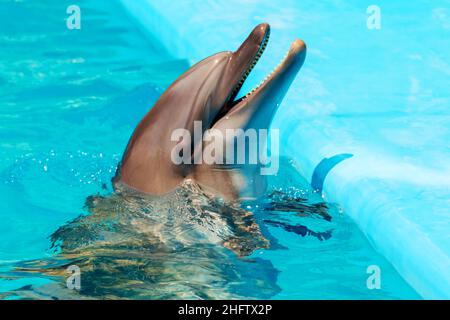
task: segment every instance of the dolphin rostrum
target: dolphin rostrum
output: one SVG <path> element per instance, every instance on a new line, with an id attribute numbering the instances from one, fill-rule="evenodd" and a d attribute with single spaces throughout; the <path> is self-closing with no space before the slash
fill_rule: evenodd
<path id="1" fill-rule="evenodd" d="M 306 47 L 303 41 L 298 39 L 293 42 L 285 57 L 269 76 L 257 87 L 240 99 L 236 99 L 242 85 L 264 51 L 270 35 L 270 27 L 266 22 L 255 27 L 236 52 L 225 51 L 215 54 L 197 63 L 178 78 L 165 92 L 137 126 L 127 146 L 113 182 L 116 189 L 120 185 L 148 194 L 158 195 L 170 192 L 187 179 L 192 179 L 205 189 L 229 199 L 233 199 L 260 193 L 265 187 L 264 179 L 259 170 L 261 164 L 228 165 L 225 153 L 215 155 L 225 159 L 214 164 L 197 164 L 189 161 L 180 164 L 174 163 L 172 155 L 174 150 L 180 150 L 183 157 L 194 158 L 197 153 L 210 142 L 201 140 L 179 141 L 173 139 L 173 131 L 182 129 L 193 135 L 197 123 L 201 123 L 202 134 L 209 130 L 225 134 L 226 129 L 267 129 L 280 103 L 304 61 L 306 53 Z M 231 143 L 230 139 L 222 141 L 225 147 Z M 182 154 L 187 149 L 189 154 Z"/>

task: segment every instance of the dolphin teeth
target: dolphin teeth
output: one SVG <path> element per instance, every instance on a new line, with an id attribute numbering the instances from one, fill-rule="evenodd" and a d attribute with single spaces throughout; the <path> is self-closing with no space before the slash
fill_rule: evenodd
<path id="1" fill-rule="evenodd" d="M 278 65 L 267 75 L 266 76 L 258 85 L 245 95 L 244 99 L 246 99 L 250 96 L 258 89 L 267 81 L 273 77 L 273 75 L 281 69 L 283 63 L 288 56 L 289 54 L 289 50 L 288 50 Z M 258 60 L 261 55 L 261 54 L 258 53 L 257 56 Z M 262 49 L 264 49 L 266 44 L 266 42 L 262 47 Z M 252 66 L 251 69 L 257 63 L 255 62 Z"/>
<path id="2" fill-rule="evenodd" d="M 243 75 L 241 79 L 238 83 L 234 89 L 232 94 L 234 94 L 239 91 L 243 84 L 246 79 L 255 66 L 258 61 L 262 55 L 268 43 L 270 35 L 270 31 L 268 31 L 257 53 L 256 54 L 252 63 L 248 69 Z M 243 99 L 245 99 L 256 91 L 256 89 L 260 87 L 265 81 L 268 78 L 266 77 L 260 84 L 245 95 Z"/>

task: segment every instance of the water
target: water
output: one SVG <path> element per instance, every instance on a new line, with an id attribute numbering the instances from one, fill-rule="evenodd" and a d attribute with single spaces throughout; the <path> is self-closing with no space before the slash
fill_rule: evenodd
<path id="1" fill-rule="evenodd" d="M 272 179 L 266 198 L 241 204 L 240 208 L 203 194 L 195 184 L 188 183 L 167 197 L 155 199 L 126 194 L 113 196 L 110 181 L 129 137 L 136 124 L 169 84 L 189 66 L 187 61 L 173 59 L 155 39 L 141 33 L 115 2 L 79 1 L 83 13 L 82 30 L 67 30 L 65 22 L 67 3 L 54 0 L 41 3 L 34 1 L 2 1 L 0 5 L 0 18 L 3 26 L 0 32 L 0 119 L 0 295 L 4 298 L 226 298 L 323 299 L 327 298 L 366 299 L 418 298 L 417 294 L 406 284 L 387 261 L 374 250 L 363 235 L 337 204 L 327 203 L 316 194 L 311 194 L 305 181 L 297 172 L 294 162 L 284 158 L 279 176 Z M 66 268 L 74 263 L 82 268 L 82 290 L 78 292 L 65 288 Z M 382 290 L 368 290 L 366 267 L 377 264 L 382 270 Z M 248 235 L 237 227 L 241 223 L 251 227 Z M 229 224 L 230 212 L 240 223 Z"/>

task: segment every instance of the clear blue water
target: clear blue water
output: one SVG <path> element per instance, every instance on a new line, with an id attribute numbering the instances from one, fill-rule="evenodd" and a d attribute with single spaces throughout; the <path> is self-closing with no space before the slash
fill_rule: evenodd
<path id="1" fill-rule="evenodd" d="M 110 181 L 129 137 L 136 124 L 170 83 L 189 66 L 187 61 L 174 59 L 152 38 L 142 33 L 114 1 L 78 1 L 83 8 L 82 30 L 67 30 L 65 23 L 67 3 L 55 0 L 39 3 L 35 1 L 20 2 L 0 0 L 0 48 L 0 245 L 0 296 L 7 298 L 25 298 L 26 291 L 39 292 L 39 288 L 59 281 L 47 274 L 16 273 L 11 270 L 27 261 L 51 259 L 58 255 L 51 249 L 50 235 L 69 221 L 88 212 L 84 206 L 87 197 L 97 194 L 107 195 L 112 192 Z M 271 288 L 265 297 L 277 299 L 406 299 L 419 297 L 386 260 L 376 252 L 356 226 L 336 204 L 325 204 L 321 198 L 308 194 L 306 182 L 296 172 L 294 163 L 285 160 L 280 175 L 272 183 L 272 189 L 281 191 L 282 199 L 267 198 L 255 203 L 244 203 L 243 207 L 252 211 L 264 235 L 271 241 L 272 248 L 256 250 L 249 258 L 238 258 L 225 251 L 219 252 L 241 277 L 255 270 L 262 270 L 259 286 Z M 314 215 L 303 214 L 298 205 L 288 210 L 302 196 L 309 209 L 315 204 L 324 204 L 332 218 L 330 222 Z M 382 289 L 370 291 L 366 285 L 368 265 L 378 265 L 382 271 Z M 244 297 L 259 297 L 251 284 L 239 286 L 234 293 Z M 119 274 L 114 279 L 124 282 L 123 297 L 146 298 L 145 294 L 125 295 L 128 274 Z M 192 281 L 188 271 L 182 274 L 182 281 Z M 106 289 L 100 297 L 109 297 Z M 314 231 L 305 235 L 305 228 Z M 89 294 L 82 295 L 77 298 L 88 298 Z M 224 281 L 233 279 L 223 276 Z"/>

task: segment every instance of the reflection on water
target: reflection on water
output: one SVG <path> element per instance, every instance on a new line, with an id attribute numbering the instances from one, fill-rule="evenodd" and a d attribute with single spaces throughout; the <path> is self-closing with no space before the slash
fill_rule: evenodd
<path id="1" fill-rule="evenodd" d="M 270 298 L 281 291 L 277 284 L 278 272 L 267 259 L 248 257 L 254 250 L 270 248 L 270 242 L 261 231 L 253 213 L 236 204 L 226 202 L 203 192 L 197 184 L 188 180 L 179 188 L 164 197 L 145 196 L 124 189 L 108 196 L 92 196 L 87 199 L 86 204 L 89 214 L 81 216 L 59 228 L 51 235 L 52 245 L 55 255 L 51 258 L 20 263 L 7 275 L 12 278 L 30 274 L 54 280 L 51 284 L 40 286 L 27 286 L 3 295 L 7 297 L 62 299 L 77 298 L 102 298 L 181 299 Z M 300 216 L 315 216 L 330 219 L 325 204 L 310 204 L 307 199 L 272 191 L 262 200 L 258 200 L 256 206 L 261 206 L 266 224 L 281 226 L 284 230 L 301 234 L 302 226 L 290 225 L 286 218 L 278 217 L 274 210 L 285 210 Z M 67 268 L 76 264 L 81 270 L 81 290 L 77 292 L 66 288 Z M 306 233 L 302 236 L 309 235 L 326 240 L 322 233 L 317 233 L 305 227 Z"/>

